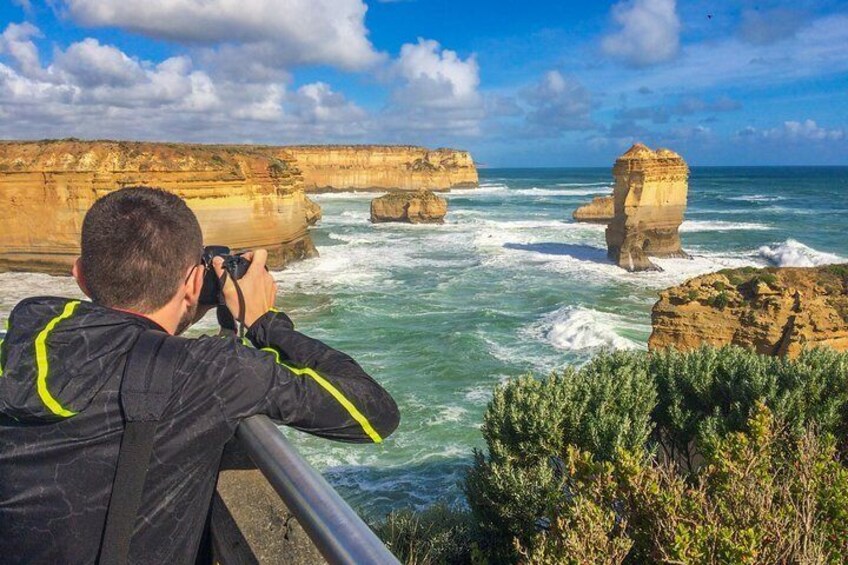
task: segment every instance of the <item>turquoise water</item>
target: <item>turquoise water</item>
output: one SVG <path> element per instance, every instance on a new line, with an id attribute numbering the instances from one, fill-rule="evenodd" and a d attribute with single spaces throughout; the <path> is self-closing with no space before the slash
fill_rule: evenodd
<path id="1" fill-rule="evenodd" d="M 744 265 L 804 266 L 837 262 L 848 256 L 848 168 L 693 168 L 690 183 L 690 205 L 682 231 L 683 246 L 694 259 L 658 260 L 664 272 L 629 274 L 606 261 L 603 226 L 572 223 L 570 214 L 577 206 L 611 190 L 610 169 L 506 169 L 481 171 L 481 188 L 448 193 L 449 211 L 445 225 L 369 224 L 370 194 L 330 194 L 317 196 L 325 217 L 313 234 L 321 255 L 276 274 L 280 288 L 279 304 L 289 312 L 299 328 L 351 354 L 395 395 L 402 412 L 402 425 L 392 437 L 380 446 L 348 446 L 288 432 L 304 453 L 359 510 L 376 517 L 398 506 L 425 506 L 440 498 L 456 500 L 461 496 L 458 484 L 475 448 L 482 446 L 479 426 L 493 386 L 524 373 L 544 374 L 567 363 L 582 363 L 600 348 L 644 348 L 650 332 L 650 310 L 659 290 L 704 272 Z M 37 275 L 0 274 L 0 318 L 4 318 L 17 299 L 34 294 L 74 294 L 72 281 Z"/>

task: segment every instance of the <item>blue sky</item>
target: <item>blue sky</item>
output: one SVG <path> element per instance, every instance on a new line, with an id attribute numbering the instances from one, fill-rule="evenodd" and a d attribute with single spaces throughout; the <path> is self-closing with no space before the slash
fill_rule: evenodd
<path id="1" fill-rule="evenodd" d="M 0 7 L 0 137 L 10 139 L 70 137 L 212 142 L 303 143 L 405 143 L 468 148 L 479 162 L 489 166 L 606 166 L 634 141 L 673 148 L 695 165 L 848 165 L 848 2 L 801 0 L 782 2 L 767 0 L 627 0 L 604 2 L 394 0 L 388 1 L 336 0 L 5 0 Z"/>

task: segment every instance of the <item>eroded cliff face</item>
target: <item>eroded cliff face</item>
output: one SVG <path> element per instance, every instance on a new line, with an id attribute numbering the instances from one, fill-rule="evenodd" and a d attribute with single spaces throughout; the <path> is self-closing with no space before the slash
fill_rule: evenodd
<path id="1" fill-rule="evenodd" d="M 678 154 L 667 149 L 652 150 L 641 144 L 636 144 L 616 160 L 613 170 L 615 181 L 613 196 L 614 202 L 614 216 L 606 231 L 606 237 L 609 257 L 622 267 L 630 271 L 653 270 L 657 269 L 648 257 L 686 257 L 681 245 L 678 231 L 686 210 L 688 191 L 688 166 Z"/>
<path id="2" fill-rule="evenodd" d="M 663 291 L 652 312 L 653 331 L 649 341 L 649 349 L 675 348 L 685 351 L 706 344 L 715 346 L 736 345 L 751 349 L 761 354 L 796 356 L 804 348 L 825 346 L 848 351 L 848 264 L 812 268 L 781 268 L 728 270 L 695 278 L 683 284 Z"/>
<path id="3" fill-rule="evenodd" d="M 478 186 L 478 174 L 471 155 L 466 151 L 447 149 L 430 150 L 422 147 L 404 146 L 296 146 L 279 148 L 278 156 L 292 156 L 302 174 L 307 192 L 320 192 L 353 190 L 362 191 L 406 191 L 423 189 L 437 191 L 445 191 L 455 188 Z"/>
<path id="4" fill-rule="evenodd" d="M 0 222 L 4 234 L 0 242 L 0 269 L 66 273 L 79 251 L 79 237 L 84 214 L 97 198 L 120 187 L 139 185 L 157 186 L 183 197 L 199 218 L 206 242 L 227 245 L 235 249 L 268 248 L 270 266 L 278 269 L 290 261 L 314 255 L 316 251 L 307 230 L 307 207 L 301 175 L 289 162 L 249 147 L 121 142 L 91 142 L 65 140 L 40 142 L 0 142 Z"/>

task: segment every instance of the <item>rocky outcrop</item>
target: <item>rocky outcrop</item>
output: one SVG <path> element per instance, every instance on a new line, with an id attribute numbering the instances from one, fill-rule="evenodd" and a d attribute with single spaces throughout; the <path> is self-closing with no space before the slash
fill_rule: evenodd
<path id="1" fill-rule="evenodd" d="M 443 223 L 447 210 L 447 204 L 446 200 L 429 191 L 419 191 L 414 193 L 391 193 L 375 199 L 371 203 L 371 222 L 375 223 L 390 222 L 429 223 Z"/>
<path id="2" fill-rule="evenodd" d="M 827 346 L 839 350 L 848 350 L 848 264 L 810 268 L 781 268 L 728 270 L 695 278 L 683 284 L 663 291 L 652 312 L 653 331 L 649 341 L 649 349 L 660 349 L 670 347 L 683 350 L 695 348 L 705 344 L 720 346 L 732 344 L 748 348 L 762 354 L 795 356 L 804 348 Z"/>
<path id="3" fill-rule="evenodd" d="M 613 196 L 614 200 L 614 216 L 607 228 L 606 235 L 609 257 L 620 266 L 630 271 L 651 270 L 658 269 L 648 257 L 687 257 L 681 248 L 678 230 L 683 220 L 687 204 L 688 182 L 688 166 L 679 155 L 667 149 L 652 150 L 641 144 L 636 144 L 616 160 L 613 170 L 615 181 Z"/>
<path id="4" fill-rule="evenodd" d="M 0 143 L 0 223 L 3 227 L 3 236 L 0 240 L 0 270 L 20 270 L 65 273 L 78 253 L 81 224 L 86 211 L 97 198 L 120 187 L 142 185 L 161 187 L 182 196 L 198 216 L 206 242 L 227 245 L 235 249 L 265 248 L 269 250 L 269 265 L 277 269 L 290 261 L 314 255 L 316 251 L 307 231 L 307 203 L 300 174 L 289 161 L 249 147 L 121 142 L 56 141 Z"/>
<path id="5" fill-rule="evenodd" d="M 422 189 L 437 191 L 447 191 L 453 188 L 478 186 L 478 174 L 471 156 L 467 151 L 448 149 L 430 150 L 422 147 L 396 146 L 351 145 L 347 146 L 295 146 L 278 149 L 294 159 L 303 176 L 306 192 L 357 191 L 412 191 Z"/>
<path id="6" fill-rule="evenodd" d="M 321 207 L 317 203 L 313 201 L 308 198 L 305 198 L 305 218 L 308 226 L 312 226 L 316 225 L 322 218 L 322 211 Z"/>
<path id="7" fill-rule="evenodd" d="M 572 216 L 575 221 L 591 223 L 600 223 L 607 224 L 613 220 L 614 216 L 614 196 L 600 196 L 594 198 L 591 202 L 580 207 L 575 210 Z"/>

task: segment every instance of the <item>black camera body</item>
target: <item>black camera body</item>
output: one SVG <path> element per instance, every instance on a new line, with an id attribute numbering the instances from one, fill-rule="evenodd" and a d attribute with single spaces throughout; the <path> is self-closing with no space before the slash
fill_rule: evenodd
<path id="1" fill-rule="evenodd" d="M 231 254 L 230 247 L 213 245 L 205 247 L 202 257 L 205 272 L 203 284 L 199 299 L 200 304 L 210 306 L 223 305 L 220 283 L 212 266 L 212 260 L 216 257 L 223 257 L 223 269 L 228 275 L 236 280 L 241 279 L 247 272 L 251 263 L 241 254 Z"/>

